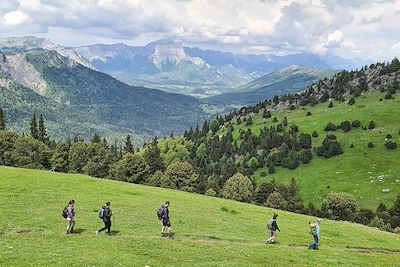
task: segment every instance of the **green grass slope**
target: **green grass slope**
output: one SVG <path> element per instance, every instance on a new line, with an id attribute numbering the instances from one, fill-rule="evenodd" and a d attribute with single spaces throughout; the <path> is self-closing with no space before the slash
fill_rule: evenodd
<path id="1" fill-rule="evenodd" d="M 320 266 L 397 266 L 400 253 L 400 236 L 351 223 L 324 220 L 321 229 L 321 243 L 319 252 L 305 249 L 305 244 L 311 241 L 307 224 L 312 217 L 279 211 L 279 224 L 282 231 L 278 236 L 278 245 L 265 245 L 266 233 L 265 225 L 274 210 L 254 205 L 182 192 L 105 180 L 96 179 L 80 175 L 61 174 L 30 170 L 0 167 L 0 198 L 2 202 L 2 219 L 0 225 L 0 265 L 5 266 L 147 266 Z M 98 207 L 107 200 L 111 201 L 116 215 L 114 222 L 115 236 L 95 236 L 94 232 L 102 226 L 102 222 L 98 218 Z M 160 226 L 155 213 L 156 208 L 168 198 L 171 202 L 171 219 L 175 235 L 173 240 L 159 238 Z M 77 224 L 76 229 L 79 233 L 72 235 L 64 235 L 65 223 L 60 214 L 68 199 L 76 199 Z"/>
<path id="2" fill-rule="evenodd" d="M 269 181 L 273 176 L 279 182 L 285 182 L 294 177 L 299 184 L 302 197 L 306 204 L 310 201 L 319 205 L 330 191 L 338 192 L 346 192 L 356 196 L 361 206 L 375 209 L 382 202 L 391 206 L 396 196 L 400 191 L 400 147 L 390 150 L 385 147 L 385 137 L 389 132 L 395 141 L 400 145 L 400 106 L 399 93 L 394 95 L 395 99 L 389 100 L 384 100 L 384 93 L 378 92 L 373 92 L 357 98 L 355 104 L 351 106 L 347 104 L 334 101 L 334 108 L 328 108 L 328 103 L 322 103 L 312 107 L 301 107 L 293 111 L 287 110 L 272 112 L 272 116 L 277 117 L 280 123 L 286 115 L 289 125 L 295 124 L 300 127 L 298 131 L 311 134 L 314 130 L 318 132 L 319 138 L 313 138 L 313 146 L 319 146 L 328 133 L 323 130 L 329 121 L 337 125 L 346 120 L 360 120 L 362 126 L 367 126 L 372 119 L 377 127 L 373 130 L 353 129 L 346 133 L 341 130 L 333 132 L 343 144 L 344 154 L 327 159 L 321 158 L 315 155 L 309 164 L 300 166 L 294 170 L 278 168 L 276 173 L 261 177 L 260 172 L 269 170 L 264 168 L 257 171 L 254 176 L 257 182 Z M 253 120 L 254 124 L 246 127 L 244 122 L 236 126 L 233 135 L 237 138 L 240 129 L 251 128 L 253 133 L 259 133 L 260 129 L 266 126 L 277 125 L 270 119 L 266 120 L 260 115 L 254 115 Z M 374 148 L 367 148 L 369 142 L 375 144 Z M 390 193 L 383 193 L 381 189 L 391 189 Z M 308 111 L 312 112 L 312 116 L 305 116 Z M 382 181 L 378 178 L 383 175 Z M 384 101 L 379 101 L 380 97 Z M 353 144 L 354 148 L 349 147 Z"/>

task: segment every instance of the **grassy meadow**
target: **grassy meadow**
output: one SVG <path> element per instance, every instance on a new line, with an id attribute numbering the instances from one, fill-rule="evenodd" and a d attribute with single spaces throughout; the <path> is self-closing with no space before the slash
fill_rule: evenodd
<path id="1" fill-rule="evenodd" d="M 346 120 L 352 121 L 359 120 L 362 126 L 367 126 L 372 119 L 377 127 L 373 130 L 364 130 L 360 127 L 345 133 L 342 129 L 333 132 L 342 143 L 344 154 L 327 159 L 321 158 L 315 155 L 309 164 L 300 166 L 294 170 L 276 168 L 276 173 L 268 174 L 268 168 L 259 168 L 253 176 L 258 183 L 271 180 L 272 176 L 279 182 L 285 182 L 294 177 L 300 186 L 300 191 L 305 203 L 312 202 L 319 205 L 329 192 L 345 192 L 355 195 L 361 206 L 375 209 L 382 202 L 388 205 L 392 204 L 396 196 L 400 191 L 400 147 L 390 150 L 385 147 L 385 139 L 388 132 L 400 146 L 400 94 L 394 95 L 395 99 L 389 100 L 384 100 L 384 93 L 378 92 L 372 92 L 356 98 L 356 102 L 353 106 L 345 103 L 333 101 L 334 107 L 328 109 L 328 102 L 319 104 L 313 107 L 307 106 L 292 110 L 283 110 L 270 113 L 279 121 L 273 124 L 272 119 L 263 119 L 260 114 L 253 116 L 253 125 L 247 127 L 244 122 L 238 125 L 234 125 L 235 130 L 233 134 L 234 138 L 238 138 L 240 129 L 246 130 L 251 127 L 252 132 L 258 134 L 260 129 L 281 123 L 284 117 L 287 117 L 289 125 L 296 124 L 300 132 L 312 134 L 316 130 L 320 137 L 313 138 L 313 146 L 319 146 L 328 133 L 323 130 L 329 121 L 337 125 Z M 374 144 L 373 148 L 366 147 L 370 141 Z M 390 189 L 390 193 L 383 193 L 381 189 Z M 266 172 L 268 176 L 261 176 L 261 172 Z M 305 116 L 308 111 L 313 115 Z"/>
<path id="2" fill-rule="evenodd" d="M 6 167 L 0 167 L 0 198 L 2 202 L 2 213 L 0 227 L 0 266 L 187 266 L 378 266 L 399 266 L 400 248 L 400 236 L 353 223 L 324 220 L 321 226 L 321 242 L 319 251 L 306 250 L 306 245 L 312 238 L 308 232 L 308 222 L 316 218 L 238 202 L 178 191 L 92 178 L 84 175 L 64 174 Z M 156 217 L 156 210 L 166 199 L 171 201 L 170 212 L 174 235 L 174 240 L 160 239 L 160 224 Z M 114 236 L 96 236 L 95 231 L 104 225 L 98 217 L 98 210 L 105 201 L 111 201 L 115 215 L 114 222 Z M 75 199 L 76 205 L 77 234 L 64 235 L 66 224 L 60 213 L 69 199 Z M 266 224 L 273 212 L 279 213 L 278 224 L 282 231 L 278 236 L 278 243 L 273 245 L 264 244 L 267 237 Z"/>

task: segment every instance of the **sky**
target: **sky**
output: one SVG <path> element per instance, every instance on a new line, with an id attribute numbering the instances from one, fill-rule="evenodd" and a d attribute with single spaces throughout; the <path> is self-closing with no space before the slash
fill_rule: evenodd
<path id="1" fill-rule="evenodd" d="M 152 41 L 165 38 L 178 40 L 188 46 L 242 53 L 269 54 L 282 55 L 298 53 L 313 53 L 321 55 L 333 55 L 349 58 L 357 58 L 378 61 L 387 60 L 400 55 L 400 0 L 284 0 L 280 1 L 264 0 L 0 0 L 0 36 L 30 36 L 45 37 L 56 43 L 67 46 L 78 46 L 99 43 L 111 44 L 121 42 L 131 45 L 144 45 Z"/>

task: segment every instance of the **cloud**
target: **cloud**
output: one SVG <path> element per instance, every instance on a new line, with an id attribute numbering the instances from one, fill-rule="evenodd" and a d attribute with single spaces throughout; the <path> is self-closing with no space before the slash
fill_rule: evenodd
<path id="1" fill-rule="evenodd" d="M 4 25 L 9 26 L 16 26 L 24 23 L 28 21 L 29 19 L 28 15 L 18 10 L 14 11 L 12 11 L 4 14 L 3 19 L 3 21 Z"/>
<path id="2" fill-rule="evenodd" d="M 123 42 L 130 44 L 141 45 L 159 38 L 171 38 L 180 40 L 189 45 L 225 49 L 235 52 L 248 52 L 285 54 L 290 53 L 308 52 L 339 55 L 347 57 L 367 57 L 375 60 L 392 56 L 395 50 L 389 48 L 400 41 L 400 29 L 397 25 L 399 20 L 400 0 L 283 0 L 279 1 L 263 0 L 136 0 L 5 0 L 0 2 L 0 36 L 19 35 L 36 35 L 49 38 L 65 45 L 81 45 L 102 42 L 106 43 Z"/>

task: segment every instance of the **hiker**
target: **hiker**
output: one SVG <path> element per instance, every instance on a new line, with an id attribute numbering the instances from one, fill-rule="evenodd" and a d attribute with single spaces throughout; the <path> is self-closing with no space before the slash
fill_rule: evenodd
<path id="1" fill-rule="evenodd" d="M 312 234 L 314 238 L 314 242 L 311 244 L 307 245 L 308 249 L 311 249 L 318 250 L 318 245 L 320 238 L 320 227 L 321 219 L 318 218 L 315 224 L 311 224 L 309 221 L 310 232 L 311 236 Z"/>
<path id="2" fill-rule="evenodd" d="M 111 207 L 110 202 L 107 202 L 102 208 L 99 213 L 99 218 L 103 220 L 104 224 L 104 227 L 96 232 L 96 235 L 99 235 L 102 231 L 107 230 L 107 234 L 110 235 L 112 234 L 110 232 L 112 223 L 111 222 L 111 216 L 113 215 Z"/>
<path id="3" fill-rule="evenodd" d="M 278 230 L 280 233 L 280 230 L 277 224 L 276 219 L 278 215 L 274 213 L 272 219 L 268 222 L 267 227 L 270 232 L 271 237 L 268 240 L 267 238 L 267 243 L 269 244 L 273 244 L 275 242 L 276 236 L 276 231 Z"/>
<path id="4" fill-rule="evenodd" d="M 75 224 L 75 219 L 74 200 L 70 200 L 66 208 L 65 209 L 67 223 L 67 227 L 66 234 L 72 234 Z"/>
<path id="5" fill-rule="evenodd" d="M 171 232 L 171 225 L 169 215 L 169 208 L 170 202 L 168 201 L 167 200 L 163 206 L 162 204 L 162 213 L 161 217 L 162 223 L 161 237 L 164 237 L 164 231 L 167 226 L 168 232 L 168 239 L 172 239 Z"/>

